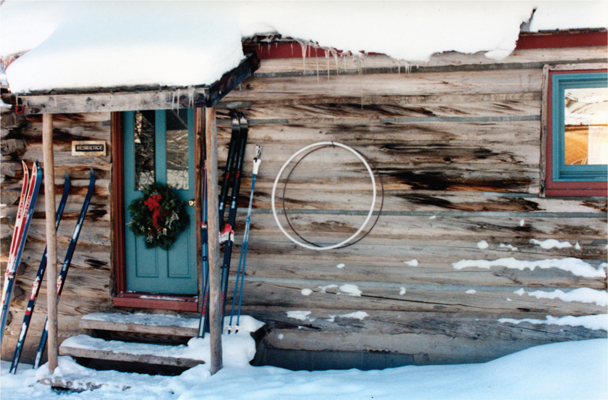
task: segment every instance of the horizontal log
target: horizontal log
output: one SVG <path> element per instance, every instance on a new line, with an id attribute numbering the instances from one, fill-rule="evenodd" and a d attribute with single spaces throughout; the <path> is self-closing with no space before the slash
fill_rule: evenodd
<path id="1" fill-rule="evenodd" d="M 109 152 L 107 156 L 89 157 L 76 157 L 72 156 L 71 150 L 59 149 L 54 149 L 55 163 L 56 170 L 59 170 L 61 174 L 67 166 L 80 168 L 87 167 L 92 167 L 96 170 L 110 170 L 111 166 L 111 157 Z M 27 150 L 23 156 L 23 160 L 42 160 L 42 148 L 36 144 L 27 147 Z M 41 162 L 41 164 L 44 169 L 44 165 Z"/>
<path id="2" fill-rule="evenodd" d="M 110 232 L 110 227 L 108 222 L 92 225 L 86 217 L 79 235 L 78 243 L 79 245 L 86 244 L 109 246 Z M 76 221 L 69 221 L 67 220 L 64 222 L 62 217 L 62 222 L 57 231 L 57 235 L 58 243 L 67 243 L 71 240 Z M 44 242 L 44 220 L 35 219 L 31 223 L 28 237 L 33 240 Z"/>
<path id="3" fill-rule="evenodd" d="M 316 319 L 312 322 L 295 321 L 302 324 L 298 326 L 288 319 L 285 312 L 275 311 L 257 311 L 256 317 L 266 320 L 272 328 L 264 340 L 267 347 L 275 349 L 317 351 L 373 352 L 412 355 L 412 364 L 436 364 L 474 362 L 485 362 L 527 348 L 553 342 L 607 337 L 605 331 L 594 331 L 579 327 L 522 324 L 518 325 L 502 324 L 497 322 L 500 315 L 461 314 L 457 316 L 443 313 L 395 313 L 370 311 L 369 316 L 360 321 L 341 317 L 326 309 L 316 309 L 311 311 L 311 317 Z"/>
<path id="4" fill-rule="evenodd" d="M 6 190 L 8 189 L 2 188 L 0 186 L 0 204 L 5 205 L 18 205 L 18 204 L 21 194 L 20 190 L 10 189 Z"/>
<path id="5" fill-rule="evenodd" d="M 313 289 L 308 286 L 288 282 L 280 283 L 245 282 L 243 294 L 243 304 L 253 308 L 279 307 L 284 309 L 305 311 L 320 308 L 332 309 L 335 314 L 346 314 L 351 310 L 361 310 L 365 311 L 376 310 L 399 312 L 481 313 L 507 315 L 519 315 L 519 318 L 527 318 L 530 313 L 540 315 L 563 316 L 572 315 L 576 316 L 600 314 L 605 313 L 605 306 L 575 302 L 565 302 L 561 300 L 538 299 L 527 295 L 519 296 L 511 292 L 492 292 L 479 290 L 472 294 L 467 293 L 466 287 L 456 290 L 449 288 L 445 290 L 437 290 L 407 289 L 402 296 L 400 289 L 371 286 L 357 286 L 362 293 L 358 296 L 350 295 L 338 288 L 346 283 L 326 281 L 327 285 L 320 287 L 326 287 L 332 284 L 339 286 L 322 290 L 318 289 L 318 282 L 314 282 L 315 291 L 308 295 L 302 295 L 302 289 Z M 295 319 L 293 324 L 302 324 Z"/>
<path id="6" fill-rule="evenodd" d="M 9 155 L 17 157 L 22 155 L 24 153 L 28 143 L 24 140 L 19 138 L 20 139 L 3 139 L 0 145 L 0 154 L 4 156 L 5 155 Z"/>
<path id="7" fill-rule="evenodd" d="M 606 199 L 562 199 L 542 198 L 532 195 L 519 194 L 519 196 L 507 197 L 492 196 L 491 193 L 467 192 L 463 191 L 451 192 L 412 191 L 405 188 L 384 186 L 384 197 L 382 197 L 382 187 L 377 184 L 377 202 L 384 201 L 383 210 L 385 214 L 392 213 L 412 214 L 419 213 L 423 216 L 442 215 L 455 215 L 460 211 L 462 216 L 471 215 L 470 213 L 499 212 L 526 219 L 529 214 L 533 217 L 542 214 L 556 218 L 569 218 L 576 213 L 597 214 L 602 217 L 606 212 Z M 339 184 L 327 184 L 311 185 L 291 183 L 287 187 L 285 208 L 296 213 L 300 210 L 316 210 L 320 213 L 346 212 L 350 210 L 357 210 L 362 213 L 369 210 L 372 198 L 371 183 L 364 184 L 363 179 L 359 185 L 351 184 L 347 190 Z M 273 182 L 268 179 L 256 181 L 255 195 L 253 201 L 254 213 L 264 213 L 271 212 L 271 198 Z M 248 204 L 251 182 L 245 178 L 242 183 L 239 206 L 243 213 Z M 282 196 L 283 185 L 277 185 L 276 208 L 282 212 Z"/>
<path id="8" fill-rule="evenodd" d="M 77 113 L 71 112 L 69 113 L 60 113 L 54 115 L 53 124 L 54 129 L 65 129 L 77 126 L 88 127 L 105 126 L 107 131 L 109 132 L 111 113 L 107 112 L 99 112 Z M 31 114 L 26 117 L 29 122 L 34 126 L 42 123 L 42 114 Z"/>
<path id="9" fill-rule="evenodd" d="M 110 259 L 111 255 L 111 249 L 109 245 L 94 245 L 78 242 L 78 244 L 72 258 L 70 270 L 74 270 L 78 268 L 97 270 L 104 270 L 104 282 L 90 282 L 92 286 L 99 283 L 101 288 L 107 288 L 109 276 L 106 274 L 110 271 L 111 265 Z M 29 286 L 40 261 L 41 256 L 44 249 L 44 242 L 40 242 L 28 241 L 22 257 L 22 262 L 33 270 L 32 275 L 22 278 L 27 282 L 25 286 Z M 62 240 L 58 245 L 58 265 L 62 264 L 67 250 L 68 242 Z M 86 273 L 84 281 L 86 282 Z"/>
<path id="10" fill-rule="evenodd" d="M 356 142 L 356 149 L 367 157 L 381 171 L 392 166 L 403 165 L 419 168 L 422 172 L 426 167 L 436 164 L 448 165 L 455 168 L 470 167 L 481 164 L 515 164 L 523 166 L 533 166 L 538 170 L 539 143 L 524 143 L 518 144 L 517 151 L 510 145 L 494 142 L 484 142 L 452 141 L 448 144 L 443 142 L 432 142 L 412 143 L 398 141 L 394 142 L 370 143 L 361 140 Z M 347 150 L 339 147 L 334 148 L 330 146 L 318 149 L 303 159 L 296 171 L 302 174 L 313 172 L 324 174 L 339 179 L 339 173 L 345 169 L 353 169 L 365 171 L 365 167 L 356 156 Z M 263 144 L 264 149 L 273 156 L 264 166 L 265 172 L 275 175 L 286 160 L 306 145 L 313 143 L 304 141 L 300 143 L 285 142 L 281 143 L 271 142 Z M 323 167 L 334 166 L 332 171 L 325 172 Z M 351 143 L 340 142 L 346 145 Z"/>
<path id="11" fill-rule="evenodd" d="M 368 244 L 365 240 L 352 247 L 333 252 L 320 252 L 313 257 L 310 251 L 298 248 L 288 243 L 265 243 L 263 239 L 249 242 L 247 262 L 247 275 L 249 280 L 281 279 L 302 281 L 371 282 L 393 284 L 393 289 L 404 287 L 414 287 L 425 288 L 444 285 L 461 285 L 466 292 L 467 287 L 481 286 L 485 291 L 495 286 L 497 290 L 513 292 L 525 287 L 568 288 L 588 287 L 598 289 L 606 289 L 605 277 L 590 278 L 579 276 L 557 268 L 517 269 L 495 266 L 489 269 L 475 268 L 456 270 L 453 264 L 463 260 L 493 260 L 511 258 L 523 261 L 561 259 L 570 257 L 584 260 L 595 268 L 606 255 L 605 246 L 584 246 L 586 251 L 573 251 L 568 255 L 565 251 L 541 252 L 535 249 L 513 251 L 505 247 L 498 247 L 502 243 L 490 245 L 490 249 L 480 250 L 474 242 L 439 240 L 435 243 L 429 243 L 422 240 L 414 241 L 406 239 L 394 244 Z M 241 250 L 238 245 L 234 251 Z"/>
<path id="12" fill-rule="evenodd" d="M 495 94 L 533 92 L 540 92 L 542 80 L 542 69 L 525 69 L 520 70 L 485 71 L 473 72 L 447 72 L 412 74 L 373 74 L 358 76 L 339 75 L 327 82 L 318 83 L 316 77 L 283 77 L 270 79 L 254 78 L 247 81 L 242 85 L 242 90 L 232 92 L 225 97 L 225 102 L 239 102 L 256 101 L 267 104 L 286 104 L 305 103 L 309 101 L 316 102 L 324 98 L 340 98 L 360 99 L 359 104 L 374 104 L 381 98 L 387 96 L 418 96 L 432 93 L 433 95 L 486 93 Z"/>
<path id="13" fill-rule="evenodd" d="M 472 145 L 486 143 L 501 145 L 514 142 L 525 144 L 539 143 L 539 123 L 535 121 L 509 122 L 468 122 L 464 123 L 446 122 L 419 122 L 403 124 L 396 124 L 353 118 L 336 117 L 332 120 L 318 120 L 303 117 L 301 121 L 279 120 L 275 123 L 270 120 L 260 120 L 258 124 L 249 125 L 248 143 L 246 160 L 253 158 L 255 144 L 262 145 L 280 143 L 304 146 L 312 143 L 324 141 L 334 141 L 344 143 L 356 148 L 361 144 L 367 146 L 375 145 L 379 147 L 387 143 L 396 143 L 418 145 L 429 143 L 442 143 L 449 145 L 451 141 L 459 141 L 468 142 Z M 220 150 L 219 157 L 223 164 L 231 134 L 230 126 L 218 125 L 218 145 Z"/>
<path id="14" fill-rule="evenodd" d="M 392 118 L 441 118 L 466 117 L 470 118 L 499 117 L 515 120 L 519 117 L 540 115 L 541 97 L 540 92 L 518 92 L 493 94 L 484 93 L 472 94 L 451 94 L 437 95 L 433 94 L 402 96 L 387 96 L 375 99 L 373 103 L 361 104 L 360 98 L 339 97 L 308 99 L 302 103 L 286 104 L 266 104 L 260 99 L 240 103 L 238 108 L 246 113 L 249 123 L 253 125 L 264 123 L 299 123 L 316 121 L 342 123 L 368 121 L 381 121 Z M 218 126 L 230 124 L 229 109 L 220 109 L 218 115 Z"/>
<path id="15" fill-rule="evenodd" d="M 606 220 L 602 218 L 570 218 L 563 220 L 555 218 L 533 218 L 532 213 L 522 227 L 520 218 L 499 217 L 489 214 L 486 216 L 448 216 L 432 218 L 422 215 L 393 215 L 380 219 L 366 241 L 401 240 L 405 241 L 409 238 L 430 238 L 434 240 L 441 238 L 466 239 L 477 242 L 481 240 L 537 239 L 541 240 L 550 239 L 567 240 L 574 244 L 578 241 L 589 240 L 606 240 Z M 292 223 L 298 232 L 308 237 L 332 241 L 346 233 L 354 234 L 363 221 L 364 216 L 359 215 L 355 217 L 347 215 L 301 214 L 292 219 Z M 284 237 L 277 227 L 273 216 L 268 214 L 260 214 L 252 217 L 251 232 L 251 239 L 263 237 L 268 240 Z"/>
<path id="16" fill-rule="evenodd" d="M 544 340 L 550 335 L 555 339 L 564 339 L 580 340 L 586 337 L 605 337 L 605 331 L 596 331 L 578 327 L 557 326 L 545 324 L 532 326 L 528 324 L 532 329 L 521 329 L 522 325 L 516 325 L 498 322 L 500 318 L 519 317 L 515 315 L 466 313 L 457 315 L 446 313 L 424 312 L 398 312 L 369 310 L 368 315 L 361 319 L 349 315 L 329 308 L 314 308 L 305 320 L 295 320 L 285 311 L 273 309 L 268 310 L 248 309 L 246 312 L 255 314 L 257 319 L 262 316 L 271 328 L 270 335 L 276 329 L 292 333 L 296 331 L 321 334 L 326 333 L 375 333 L 385 335 L 412 334 L 443 335 L 453 338 L 484 339 L 495 337 L 507 341 Z M 276 337 L 272 337 L 272 344 L 280 348 L 286 348 L 284 343 L 278 342 Z M 532 315 L 532 318 L 546 319 L 544 315 Z M 295 344 L 292 349 L 304 349 Z M 345 347 L 342 351 L 349 351 Z"/>

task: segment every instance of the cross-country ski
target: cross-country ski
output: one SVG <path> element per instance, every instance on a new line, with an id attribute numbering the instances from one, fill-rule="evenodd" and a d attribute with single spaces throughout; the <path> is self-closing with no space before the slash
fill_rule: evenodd
<path id="1" fill-rule="evenodd" d="M 27 238 L 29 226 L 32 218 L 40 187 L 43 175 L 39 164 L 36 160 L 32 169 L 32 175 L 28 184 L 28 172 L 26 164 L 22 162 L 24 171 L 24 190 L 22 189 L 20 202 L 18 208 L 14 231 L 6 270 L 5 272 L 2 299 L 1 321 L 0 328 L 0 344 L 2 340 L 8 316 L 9 308 L 21 257 Z"/>
<path id="2" fill-rule="evenodd" d="M 225 243 L 224 254 L 221 275 L 221 288 L 220 307 L 222 311 L 222 316 L 225 315 L 226 294 L 228 289 L 228 281 L 231 262 L 231 255 L 234 242 L 234 230 L 236 219 L 238 196 L 240 189 L 241 176 L 248 134 L 248 125 L 244 113 L 241 112 L 239 121 L 240 131 L 240 138 L 236 162 L 234 179 L 231 198 L 231 203 L 227 222 L 222 235 L 228 238 Z"/>
<path id="3" fill-rule="evenodd" d="M 60 271 L 57 280 L 57 300 L 59 300 L 67 275 L 71 260 L 74 253 L 83 224 L 95 187 L 95 176 L 92 168 L 90 168 L 90 178 L 87 193 L 74 229 L 72 237 L 70 242 Z M 44 325 L 34 364 L 34 368 L 38 368 L 40 364 L 45 347 L 48 334 L 48 317 Z"/>
<path id="4" fill-rule="evenodd" d="M 219 227 L 225 226 L 220 235 L 220 242 L 225 243 L 224 252 L 224 262 L 222 266 L 222 291 L 221 298 L 224 305 L 225 294 L 224 283 L 227 276 L 224 277 L 224 271 L 228 271 L 224 267 L 230 262 L 226 258 L 227 251 L 230 251 L 231 247 L 230 243 L 234 240 L 234 235 L 233 228 L 236 217 L 236 204 L 235 196 L 238 196 L 238 189 L 235 184 L 240 180 L 240 171 L 239 162 L 242 169 L 242 160 L 244 153 L 246 144 L 247 136 L 246 126 L 242 124 L 247 122 L 243 113 L 240 118 L 238 113 L 232 111 L 231 115 L 232 123 L 232 130 L 223 182 L 221 184 L 219 204 Z M 208 262 L 204 281 L 203 296 L 203 300 L 199 330 L 199 336 L 202 337 L 209 331 L 209 299 Z M 230 203 L 229 217 L 225 225 L 223 219 L 226 204 Z M 206 222 L 203 222 L 203 239 L 206 241 L 208 233 L 206 227 Z M 225 307 L 222 306 L 222 314 Z M 202 246 L 206 249 L 204 242 Z"/>
<path id="5" fill-rule="evenodd" d="M 41 259 L 37 273 L 33 283 L 31 293 L 26 308 L 25 313 L 14 354 L 9 372 L 12 373 L 16 373 L 21 354 L 25 340 L 30 324 L 31 319 L 40 288 L 41 283 L 45 273 L 47 264 L 47 249 L 45 246 Z M 65 175 L 63 192 L 56 213 L 56 230 L 58 229 L 68 197 L 70 188 L 70 181 L 69 176 L 66 171 Z"/>

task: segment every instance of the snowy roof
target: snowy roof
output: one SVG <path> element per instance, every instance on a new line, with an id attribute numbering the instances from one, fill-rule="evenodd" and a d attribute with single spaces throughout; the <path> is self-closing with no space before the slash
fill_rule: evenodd
<path id="1" fill-rule="evenodd" d="M 259 34 L 274 33 L 354 53 L 361 51 L 383 53 L 395 58 L 411 61 L 425 61 L 434 53 L 449 51 L 468 53 L 483 52 L 490 58 L 504 58 L 514 50 L 522 23 L 530 22 L 530 31 L 589 28 L 604 28 L 608 26 L 608 1 L 454 1 L 450 2 L 428 1 L 379 1 L 357 2 L 328 1 L 270 2 L 257 1 L 239 2 L 187 2 L 51 1 L 37 2 L 8 0 L 0 8 L 0 56 L 6 65 L 7 79 L 12 92 L 17 93 L 63 89 L 134 86 L 138 85 L 180 87 L 210 84 L 238 65 L 243 58 L 241 39 Z"/>

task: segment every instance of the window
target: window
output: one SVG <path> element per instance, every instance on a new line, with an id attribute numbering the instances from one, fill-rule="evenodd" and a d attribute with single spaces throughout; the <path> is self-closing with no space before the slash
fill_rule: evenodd
<path id="1" fill-rule="evenodd" d="M 606 196 L 608 175 L 608 75 L 605 69 L 568 70 L 556 67 L 556 69 L 547 69 L 546 80 L 546 97 L 545 124 L 546 128 L 545 147 L 545 195 L 554 196 Z"/>

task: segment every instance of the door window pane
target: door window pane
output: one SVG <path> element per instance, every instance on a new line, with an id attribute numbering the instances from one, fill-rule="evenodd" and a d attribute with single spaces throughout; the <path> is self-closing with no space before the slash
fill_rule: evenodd
<path id="1" fill-rule="evenodd" d="M 599 165 L 608 163 L 608 88 L 574 88 L 565 90 L 565 138 L 565 165 Z"/>
<path id="2" fill-rule="evenodd" d="M 179 190 L 189 190 L 188 153 L 188 110 L 183 109 L 181 110 L 166 110 L 166 142 L 167 176 L 167 183 L 169 187 Z"/>
<path id="3" fill-rule="evenodd" d="M 155 111 L 140 111 L 135 113 L 134 129 L 135 181 L 135 190 L 141 190 L 144 186 L 155 182 Z"/>

